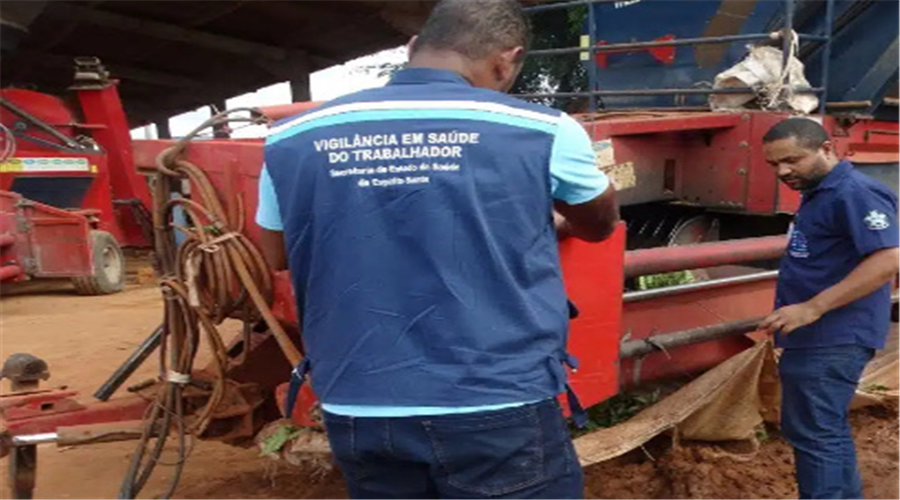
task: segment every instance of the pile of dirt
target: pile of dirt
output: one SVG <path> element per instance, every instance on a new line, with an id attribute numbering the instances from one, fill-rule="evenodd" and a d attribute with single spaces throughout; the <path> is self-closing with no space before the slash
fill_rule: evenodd
<path id="1" fill-rule="evenodd" d="M 664 437 L 657 438 L 646 447 L 614 460 L 586 468 L 586 495 L 591 498 L 789 498 L 798 496 L 793 478 L 794 460 L 790 446 L 773 431 L 771 435 L 762 438 L 758 447 L 748 443 L 679 443 L 660 454 L 659 449 L 665 446 Z M 864 483 L 864 493 L 867 498 L 898 498 L 898 417 L 896 408 L 869 407 L 854 412 L 851 419 L 857 444 L 859 461 Z"/>
<path id="2" fill-rule="evenodd" d="M 797 490 L 793 479 L 794 461 L 791 447 L 772 429 L 770 435 L 761 437 L 758 445 L 746 441 L 721 443 L 681 442 L 674 446 L 670 437 L 661 435 L 643 447 L 618 458 L 589 467 L 586 471 L 586 498 L 796 498 Z M 242 464 L 226 477 L 218 475 L 204 478 L 194 474 L 189 482 L 185 480 L 175 495 L 184 498 L 348 498 L 339 471 L 310 467 L 299 467 L 258 458 L 255 466 Z M 898 416 L 896 408 L 868 407 L 853 413 L 852 419 L 866 498 L 898 498 Z"/>

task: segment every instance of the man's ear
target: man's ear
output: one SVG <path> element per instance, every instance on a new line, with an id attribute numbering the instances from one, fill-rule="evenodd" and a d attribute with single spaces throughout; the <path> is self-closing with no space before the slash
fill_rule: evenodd
<path id="1" fill-rule="evenodd" d="M 514 84 L 525 57 L 525 52 L 523 47 L 519 46 L 511 49 L 505 50 L 499 53 L 494 65 L 495 79 L 498 83 L 506 87 L 510 87 Z"/>
<path id="2" fill-rule="evenodd" d="M 419 36 L 415 35 L 410 38 L 410 39 L 406 46 L 407 50 L 407 58 L 410 59 L 413 55 L 418 37 Z"/>
<path id="3" fill-rule="evenodd" d="M 836 152 L 835 151 L 833 141 L 827 140 L 821 144 L 820 148 L 825 156 L 828 158 L 836 156 Z"/>

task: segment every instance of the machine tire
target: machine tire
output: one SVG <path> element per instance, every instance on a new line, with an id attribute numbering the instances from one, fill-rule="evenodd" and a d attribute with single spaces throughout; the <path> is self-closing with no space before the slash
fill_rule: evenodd
<path id="1" fill-rule="evenodd" d="M 72 278 L 72 282 L 77 293 L 83 295 L 105 295 L 119 292 L 124 289 L 126 271 L 124 253 L 116 240 L 109 232 L 93 230 L 89 234 L 89 240 L 95 271 L 93 275 Z"/>

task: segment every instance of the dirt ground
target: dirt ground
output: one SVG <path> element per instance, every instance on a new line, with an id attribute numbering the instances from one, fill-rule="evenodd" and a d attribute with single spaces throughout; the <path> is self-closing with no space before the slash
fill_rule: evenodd
<path id="1" fill-rule="evenodd" d="M 4 289 L 0 309 L 0 359 L 16 352 L 30 352 L 48 361 L 51 371 L 50 385 L 65 385 L 82 392 L 84 401 L 160 322 L 161 304 L 157 288 L 130 286 L 125 292 L 107 297 L 79 297 L 65 283 Z M 641 450 L 586 469 L 586 494 L 592 498 L 774 498 L 797 497 L 792 478 L 793 457 L 789 447 L 772 428 L 756 450 L 747 443 L 706 444 L 684 443 L 673 449 L 669 440 L 661 436 Z M 259 457 L 255 449 L 239 449 L 211 442 L 198 442 L 194 448 L 175 496 L 183 498 L 347 498 L 338 472 L 298 468 Z M 122 442 L 61 449 L 49 444 L 40 446 L 36 498 L 115 498 L 135 443 Z M 896 409 L 870 408 L 854 412 L 853 421 L 867 498 L 898 498 L 898 419 Z M 172 468 L 160 467 L 142 494 L 152 498 L 163 491 Z M 154 363 L 147 363 L 127 382 L 132 384 L 154 376 Z M 5 485 L 0 492 L 0 498 L 10 498 Z M 5 470 L 6 458 L 0 464 Z"/>

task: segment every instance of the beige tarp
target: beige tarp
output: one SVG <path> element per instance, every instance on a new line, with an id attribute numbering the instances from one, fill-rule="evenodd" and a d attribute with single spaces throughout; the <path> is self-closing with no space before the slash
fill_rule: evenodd
<path id="1" fill-rule="evenodd" d="M 764 421 L 777 423 L 779 418 L 780 388 L 777 373 L 777 355 L 770 341 L 760 341 L 757 345 L 731 358 L 684 386 L 674 393 L 625 422 L 614 427 L 597 431 L 577 438 L 574 442 L 583 467 L 614 458 L 641 446 L 653 438 L 669 430 L 681 439 L 711 441 L 739 440 L 753 438 L 757 427 Z M 867 366 L 851 408 L 857 408 L 874 404 L 898 404 L 898 367 L 897 330 L 894 326 L 887 347 Z"/>

